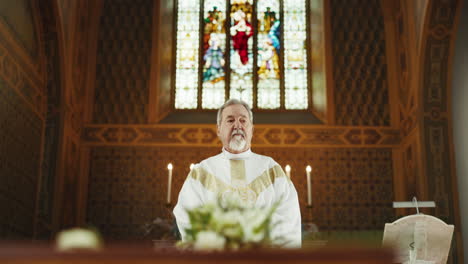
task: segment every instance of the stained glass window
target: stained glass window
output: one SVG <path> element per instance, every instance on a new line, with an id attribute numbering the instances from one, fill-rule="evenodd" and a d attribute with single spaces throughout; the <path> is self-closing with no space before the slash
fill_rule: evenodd
<path id="1" fill-rule="evenodd" d="M 256 109 L 277 109 L 298 110 L 309 109 L 309 98 L 311 78 L 308 73 L 308 65 L 309 61 L 307 36 L 308 28 L 308 4 L 305 0 L 178 0 L 177 17 L 175 104 L 175 109 L 217 109 L 227 98 L 238 98 L 247 102 Z"/>
<path id="2" fill-rule="evenodd" d="M 307 89 L 307 68 L 306 31 L 305 0 L 284 0 L 284 36 L 285 54 L 284 58 L 285 78 L 285 109 L 303 109 L 307 107 L 308 98 Z"/>
<path id="3" fill-rule="evenodd" d="M 258 77 L 257 88 L 257 104 L 258 108 L 271 109 L 275 109 L 280 107 L 280 62 L 279 55 L 281 51 L 281 36 L 280 5 L 279 0 L 269 0 L 265 1 L 258 1 L 257 10 L 257 33 L 257 49 L 258 53 L 257 70 Z"/>
<path id="4" fill-rule="evenodd" d="M 178 2 L 177 23 L 177 28 L 176 63 L 175 98 L 175 109 L 193 109 L 197 108 L 198 73 L 199 65 L 198 58 L 199 50 L 199 10 L 200 6 L 198 1 L 182 0 Z"/>
<path id="5" fill-rule="evenodd" d="M 225 95 L 225 52 L 226 32 L 225 25 L 226 13 L 225 9 L 226 5 L 226 0 L 206 0 L 204 4 L 203 35 L 203 45 L 202 49 L 203 57 L 202 98 L 202 107 L 206 109 L 215 109 L 224 103 Z"/>

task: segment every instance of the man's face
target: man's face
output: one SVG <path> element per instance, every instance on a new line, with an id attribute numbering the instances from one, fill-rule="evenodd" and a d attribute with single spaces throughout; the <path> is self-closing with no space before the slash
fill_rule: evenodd
<path id="1" fill-rule="evenodd" d="M 250 148 L 253 131 L 253 126 L 251 121 L 247 110 L 244 106 L 239 104 L 227 106 L 224 110 L 223 109 L 221 122 L 217 129 L 218 136 L 222 142 L 224 148 L 232 153 L 240 153 L 245 151 Z"/>

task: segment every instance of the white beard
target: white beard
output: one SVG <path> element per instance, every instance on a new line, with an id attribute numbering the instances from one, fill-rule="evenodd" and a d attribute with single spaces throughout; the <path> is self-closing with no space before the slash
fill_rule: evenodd
<path id="1" fill-rule="evenodd" d="M 236 135 L 232 137 L 229 143 L 229 148 L 235 151 L 240 151 L 244 150 L 244 149 L 246 145 L 246 140 L 240 135 Z"/>

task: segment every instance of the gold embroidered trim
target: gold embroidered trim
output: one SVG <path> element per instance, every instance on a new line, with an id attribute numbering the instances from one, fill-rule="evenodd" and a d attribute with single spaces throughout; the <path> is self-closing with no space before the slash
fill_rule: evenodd
<path id="1" fill-rule="evenodd" d="M 193 178 L 195 180 L 199 181 L 203 186 L 205 188 L 211 191 L 219 194 L 220 193 L 230 188 L 227 184 L 217 178 L 204 169 L 200 167 L 196 168 L 195 168 L 189 173 L 189 177 Z"/>
<path id="2" fill-rule="evenodd" d="M 251 183 L 245 186 L 245 168 L 243 160 L 234 160 L 237 162 L 231 163 L 231 171 L 232 179 L 239 182 L 242 178 L 244 184 L 237 186 L 230 186 L 217 178 L 204 169 L 200 167 L 194 169 L 189 173 L 189 177 L 200 182 L 203 186 L 205 188 L 215 193 L 220 197 L 228 193 L 235 192 L 241 195 L 241 198 L 248 200 L 252 202 L 256 201 L 258 195 L 274 183 L 276 179 L 286 177 L 289 182 L 290 180 L 285 174 L 280 166 L 277 165 L 265 171 Z"/>
<path id="3" fill-rule="evenodd" d="M 274 183 L 277 178 L 287 177 L 280 166 L 279 165 L 275 165 L 275 166 L 264 172 L 262 174 L 249 184 L 250 189 L 251 189 L 255 192 L 257 196 L 271 185 Z M 289 177 L 288 180 L 290 180 Z"/>
<path id="4" fill-rule="evenodd" d="M 231 183 L 231 186 L 235 188 L 237 187 L 241 187 L 246 185 L 245 165 L 245 161 L 243 160 L 230 160 Z"/>

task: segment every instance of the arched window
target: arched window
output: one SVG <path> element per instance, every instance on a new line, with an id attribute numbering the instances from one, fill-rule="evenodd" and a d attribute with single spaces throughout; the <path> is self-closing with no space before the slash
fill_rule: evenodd
<path id="1" fill-rule="evenodd" d="M 314 101 L 311 87 L 316 84 L 323 87 L 323 67 L 319 64 L 322 75 L 315 81 L 309 68 L 312 64 L 314 39 L 323 44 L 322 37 L 309 39 L 308 35 L 313 31 L 313 24 L 309 23 L 310 10 L 321 9 L 320 0 L 310 2 L 305 0 L 200 0 L 178 0 L 177 8 L 175 86 L 175 96 L 174 105 L 175 109 L 216 109 L 228 98 L 240 98 L 252 105 L 254 109 L 271 109 L 304 110 L 310 109 Z M 323 91 L 324 87 L 318 88 Z"/>

